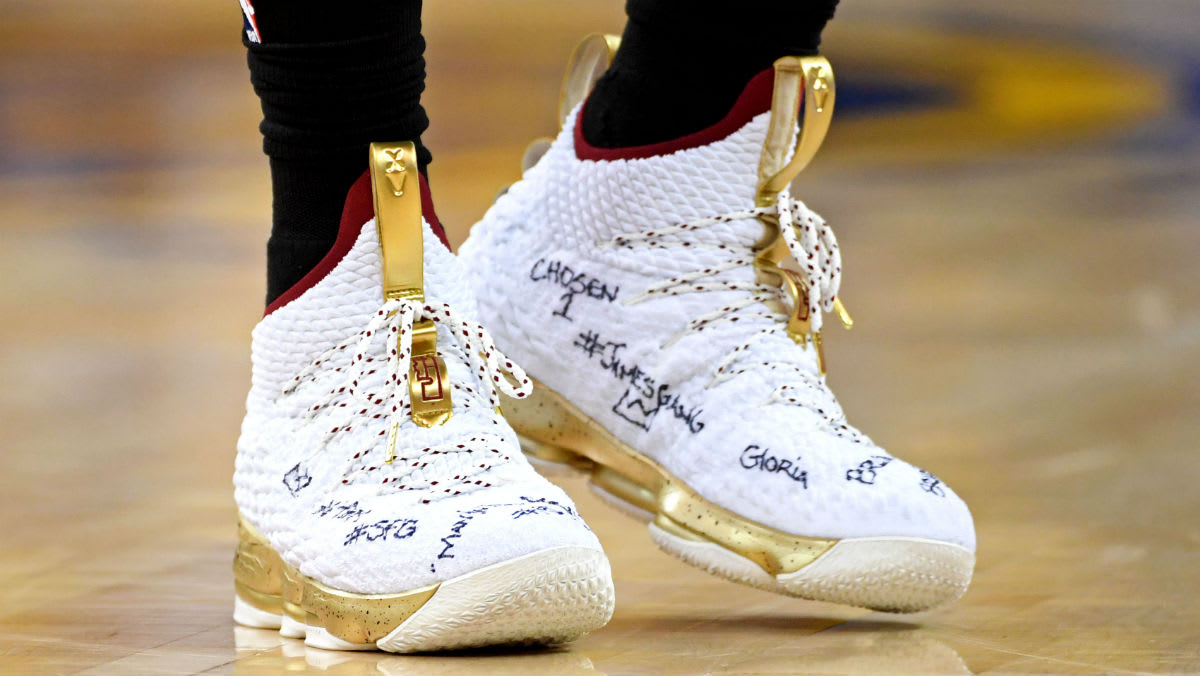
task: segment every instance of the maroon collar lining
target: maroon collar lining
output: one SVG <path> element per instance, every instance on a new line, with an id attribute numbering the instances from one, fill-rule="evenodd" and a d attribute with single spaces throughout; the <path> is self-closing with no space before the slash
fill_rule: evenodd
<path id="1" fill-rule="evenodd" d="M 707 128 L 667 141 L 652 144 L 614 148 L 601 148 L 589 144 L 584 137 L 582 122 L 587 101 L 581 106 L 575 121 L 574 142 L 577 159 L 584 160 L 607 161 L 626 159 L 641 159 L 673 153 L 678 151 L 707 145 L 723 139 L 740 129 L 757 115 L 770 110 L 773 95 L 774 69 L 768 68 L 754 76 L 748 83 L 742 93 L 724 118 Z"/>

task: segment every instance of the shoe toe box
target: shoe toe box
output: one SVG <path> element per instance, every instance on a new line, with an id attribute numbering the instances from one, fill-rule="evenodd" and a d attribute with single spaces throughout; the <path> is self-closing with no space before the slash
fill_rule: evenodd
<path id="1" fill-rule="evenodd" d="M 972 517 L 964 501 L 948 486 L 932 474 L 892 456 L 869 441 L 840 436 L 790 407 L 768 407 L 749 412 L 739 423 L 713 424 L 673 450 L 670 464 L 680 469 L 682 479 L 707 499 L 727 509 L 774 528 L 802 536 L 835 539 L 883 537 L 918 538 L 953 544 L 974 551 L 975 537 Z"/>
<path id="2" fill-rule="evenodd" d="M 525 480 L 428 501 L 398 492 L 358 500 L 363 513 L 352 519 L 315 518 L 309 535 L 295 551 L 301 573 L 335 589 L 362 594 L 397 593 L 448 580 L 488 566 L 544 550 L 562 547 L 576 547 L 602 551 L 596 538 L 564 492 L 537 476 Z"/>

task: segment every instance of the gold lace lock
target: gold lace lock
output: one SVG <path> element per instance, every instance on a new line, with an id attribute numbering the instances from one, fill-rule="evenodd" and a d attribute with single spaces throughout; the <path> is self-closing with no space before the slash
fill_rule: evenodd
<path id="1" fill-rule="evenodd" d="M 756 203 L 760 208 L 777 204 L 778 197 L 811 161 L 822 144 L 831 122 L 835 99 L 835 82 L 832 67 L 823 56 L 783 57 L 775 62 L 771 112 L 759 166 Z M 810 335 L 816 352 L 821 374 L 827 373 L 821 333 L 812 331 L 812 320 L 808 306 L 809 290 L 807 280 L 798 272 L 784 268 L 780 265 L 789 253 L 777 216 L 766 215 L 759 217 L 764 226 L 764 236 L 756 247 L 755 265 L 759 282 L 782 285 L 793 302 L 787 324 L 788 335 L 806 350 Z M 844 325 L 848 328 L 854 323 L 839 300 L 835 299 L 834 305 Z"/>
<path id="2" fill-rule="evenodd" d="M 412 356 L 409 377 L 409 386 L 413 420 L 420 426 L 427 428 L 443 424 L 452 417 L 451 386 L 445 361 L 436 353 L 436 325 L 431 320 L 423 320 L 414 325 Z"/>
<path id="3" fill-rule="evenodd" d="M 833 304 L 834 310 L 838 315 L 845 329 L 849 330 L 853 328 L 854 322 L 848 311 L 839 297 L 835 297 Z"/>
<path id="4" fill-rule="evenodd" d="M 825 356 L 823 348 L 823 341 L 821 331 L 813 332 L 813 341 L 818 360 L 819 369 L 822 376 L 827 374 L 826 365 Z"/>

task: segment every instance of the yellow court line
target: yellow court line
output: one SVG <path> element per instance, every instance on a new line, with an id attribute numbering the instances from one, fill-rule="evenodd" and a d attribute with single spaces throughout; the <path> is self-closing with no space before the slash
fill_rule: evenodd
<path id="1" fill-rule="evenodd" d="M 922 29 L 896 29 L 854 24 L 825 39 L 831 60 L 843 72 L 881 72 L 909 82 L 951 91 L 956 100 L 947 105 L 924 110 L 896 111 L 859 119 L 836 121 L 829 140 L 838 149 L 827 154 L 858 159 L 860 153 L 875 159 L 947 159 L 987 150 L 1028 148 L 1090 138 L 1130 126 L 1165 112 L 1171 102 L 1166 76 L 1119 57 L 1085 47 L 1023 38 L 952 34 Z"/>

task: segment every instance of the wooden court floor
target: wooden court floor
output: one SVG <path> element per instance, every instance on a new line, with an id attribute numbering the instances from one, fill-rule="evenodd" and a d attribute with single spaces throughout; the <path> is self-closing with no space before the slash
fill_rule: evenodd
<path id="1" fill-rule="evenodd" d="M 326 652 L 232 623 L 230 567 L 235 519 L 230 476 L 249 370 L 248 337 L 261 308 L 269 190 L 238 33 L 237 2 L 16 0 L 0 5 L 0 281 L 0 674 L 380 674 L 1199 673 L 1200 669 L 1200 65 L 1200 13 L 1190 0 L 1065 0 L 1053 3 L 845 0 L 825 46 L 850 97 L 822 153 L 795 190 L 835 226 L 846 258 L 844 294 L 859 326 L 826 339 L 832 382 L 852 420 L 889 449 L 948 480 L 973 508 L 980 540 L 975 582 L 961 603 L 936 612 L 897 616 L 783 598 L 710 578 L 657 551 L 641 527 L 604 507 L 578 479 L 565 484 L 612 557 L 619 601 L 611 625 L 566 648 L 409 657 Z M 564 56 L 584 32 L 621 28 L 620 0 L 476 0 L 434 3 L 427 8 L 433 189 L 457 243 L 500 187 L 513 179 L 526 141 L 553 132 L 556 89 Z M 886 103 L 894 88 L 921 93 L 915 105 Z"/>

